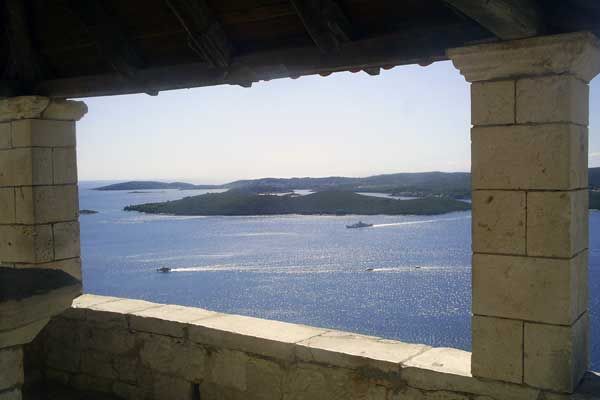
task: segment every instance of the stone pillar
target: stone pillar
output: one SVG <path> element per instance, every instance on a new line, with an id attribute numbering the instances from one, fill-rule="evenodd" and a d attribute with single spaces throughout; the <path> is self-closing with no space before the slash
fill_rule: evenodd
<path id="1" fill-rule="evenodd" d="M 75 122 L 88 110 L 83 102 L 52 100 L 44 97 L 28 96 L 0 100 L 0 394 L 0 399 L 19 399 L 23 378 L 22 345 L 31 341 L 45 325 L 50 317 L 69 307 L 73 298 L 80 294 L 81 286 L 76 155 L 75 146 Z"/>
<path id="2" fill-rule="evenodd" d="M 587 270 L 588 264 L 588 83 L 600 70 L 600 47 L 598 39 L 591 33 L 576 33 L 481 45 L 450 50 L 449 56 L 471 85 L 472 123 L 472 197 L 473 201 L 472 228 L 473 269 L 472 372 L 474 376 L 517 383 L 563 392 L 572 392 L 588 367 L 588 339 L 589 335 Z"/>

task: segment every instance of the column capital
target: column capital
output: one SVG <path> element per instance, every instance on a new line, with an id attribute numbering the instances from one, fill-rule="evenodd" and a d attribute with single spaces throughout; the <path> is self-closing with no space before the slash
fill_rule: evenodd
<path id="1" fill-rule="evenodd" d="M 40 96 L 20 96 L 0 99 L 0 122 L 4 122 L 25 119 L 41 119 L 71 121 L 79 121 L 87 112 L 87 107 L 85 103 L 81 101 L 77 101 L 56 99 Z"/>
<path id="2" fill-rule="evenodd" d="M 548 36 L 544 36 L 525 39 L 477 45 L 467 47 L 451 49 L 447 52 L 448 56 L 467 81 L 471 82 L 510 79 L 525 77 L 564 74 L 570 74 L 586 82 L 591 81 L 600 71 L 600 41 L 593 33 L 587 32 L 576 33 Z"/>

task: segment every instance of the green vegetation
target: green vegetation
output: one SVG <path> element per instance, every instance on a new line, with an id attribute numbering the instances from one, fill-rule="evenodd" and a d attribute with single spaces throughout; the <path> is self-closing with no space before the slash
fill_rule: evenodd
<path id="1" fill-rule="evenodd" d="M 411 200 L 396 200 L 366 196 L 344 191 L 324 191 L 305 196 L 292 196 L 258 195 L 251 192 L 236 190 L 232 190 L 222 193 L 217 193 L 188 197 L 178 200 L 159 203 L 150 203 L 125 207 L 125 211 L 137 211 L 156 214 L 191 215 L 228 215 L 232 216 L 253 215 L 300 214 L 322 214 L 337 215 L 350 214 L 367 215 L 384 214 L 393 215 L 410 214 L 419 215 L 440 214 L 455 211 L 461 211 L 470 209 L 470 204 L 447 198 L 433 197 Z"/>
<path id="2" fill-rule="evenodd" d="M 113 184 L 96 188 L 93 190 L 108 191 L 127 190 L 131 191 L 144 190 L 167 189 L 189 190 L 221 188 L 221 186 L 209 185 L 197 185 L 181 182 L 172 182 L 172 183 L 152 181 L 130 181 L 121 183 Z"/>

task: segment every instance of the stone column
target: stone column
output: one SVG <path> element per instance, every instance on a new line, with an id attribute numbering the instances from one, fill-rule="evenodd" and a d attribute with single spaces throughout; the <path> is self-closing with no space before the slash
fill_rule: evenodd
<path id="1" fill-rule="evenodd" d="M 66 309 L 81 290 L 76 154 L 75 147 L 75 122 L 87 112 L 85 104 L 80 102 L 52 100 L 44 97 L 28 96 L 0 100 L 0 394 L 0 399 L 19 399 L 23 378 L 22 345 L 31 341 L 45 325 L 50 317 Z"/>
<path id="2" fill-rule="evenodd" d="M 588 83 L 600 70 L 600 47 L 598 39 L 591 33 L 576 33 L 481 45 L 450 50 L 449 56 L 471 85 L 472 123 L 472 231 L 473 267 L 472 372 L 474 376 L 517 383 L 563 392 L 572 392 L 587 369 L 589 328 L 587 271 L 588 263 Z"/>

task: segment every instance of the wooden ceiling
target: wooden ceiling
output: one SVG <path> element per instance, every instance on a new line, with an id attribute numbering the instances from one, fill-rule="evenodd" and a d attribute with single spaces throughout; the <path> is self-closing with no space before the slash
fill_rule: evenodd
<path id="1" fill-rule="evenodd" d="M 363 72 L 374 76 L 393 66 L 416 63 L 422 65 L 446 59 L 446 49 L 469 44 L 585 30 L 600 34 L 600 0 L 164 0 L 0 0 L 0 97 L 34 94 L 65 98 L 135 93 L 155 94 L 163 90 L 224 84 L 248 87 L 257 81 L 314 74 L 326 75 L 339 71 Z"/>

